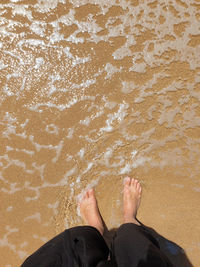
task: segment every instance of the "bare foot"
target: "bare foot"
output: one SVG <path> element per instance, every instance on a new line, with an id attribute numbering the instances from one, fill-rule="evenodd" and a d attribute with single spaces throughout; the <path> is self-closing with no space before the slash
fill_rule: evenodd
<path id="1" fill-rule="evenodd" d="M 132 178 L 126 177 L 124 180 L 124 190 L 123 194 L 124 212 L 124 223 L 134 223 L 138 225 L 140 225 L 140 224 L 136 219 L 137 211 L 139 207 L 141 199 L 141 193 L 142 191 L 140 183 L 139 184 L 138 180 Z"/>
<path id="2" fill-rule="evenodd" d="M 85 224 L 95 227 L 103 236 L 104 228 L 103 223 L 101 217 L 98 207 L 97 202 L 94 191 L 94 189 L 90 189 L 84 194 L 83 198 L 79 201 L 78 205 L 80 206 L 80 210 L 81 216 Z"/>

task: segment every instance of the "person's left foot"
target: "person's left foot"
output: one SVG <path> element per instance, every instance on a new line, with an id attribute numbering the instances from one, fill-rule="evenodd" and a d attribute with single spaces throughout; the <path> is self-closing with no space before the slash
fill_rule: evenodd
<path id="1" fill-rule="evenodd" d="M 98 208 L 97 201 L 95 196 L 94 189 L 90 189 L 85 193 L 83 197 L 78 203 L 80 210 L 81 216 L 85 224 L 95 227 L 103 236 L 104 228 L 100 213 Z"/>
<path id="2" fill-rule="evenodd" d="M 140 184 L 138 180 L 128 177 L 127 176 L 124 180 L 124 190 L 123 194 L 124 210 L 124 223 L 131 223 L 131 222 L 135 224 L 140 225 L 136 218 L 138 208 L 139 208 L 140 203 L 141 199 L 141 195 L 142 189 Z"/>

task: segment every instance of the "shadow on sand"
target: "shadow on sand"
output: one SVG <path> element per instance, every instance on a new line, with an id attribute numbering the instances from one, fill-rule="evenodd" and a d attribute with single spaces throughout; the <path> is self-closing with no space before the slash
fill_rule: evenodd
<path id="1" fill-rule="evenodd" d="M 189 260 L 185 252 L 180 246 L 173 242 L 165 238 L 159 234 L 152 228 L 143 225 L 152 235 L 158 242 L 160 246 L 160 250 L 165 254 L 173 265 L 175 267 L 193 267 L 193 266 Z M 105 228 L 105 232 L 104 237 L 107 244 L 110 249 L 111 245 L 113 239 L 116 234 L 117 229 L 114 229 L 108 230 L 106 226 Z"/>

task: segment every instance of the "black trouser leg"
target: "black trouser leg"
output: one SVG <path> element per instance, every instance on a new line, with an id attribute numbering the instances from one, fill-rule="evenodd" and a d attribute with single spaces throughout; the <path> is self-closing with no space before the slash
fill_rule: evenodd
<path id="1" fill-rule="evenodd" d="M 29 257 L 26 260 L 21 267 L 71 267 L 77 266 L 92 267 L 96 266 L 99 262 L 104 261 L 108 258 L 109 250 L 103 238 L 97 229 L 93 227 L 89 226 L 80 226 L 72 228 L 66 230 L 49 241 L 41 247 L 34 253 Z"/>
<path id="2" fill-rule="evenodd" d="M 168 260 L 164 254 L 160 251 L 158 243 L 148 231 L 144 226 L 140 226 L 132 223 L 123 224 L 118 230 L 117 234 L 114 240 L 114 256 L 116 260 L 118 267 L 166 267 L 170 266 Z"/>
<path id="3" fill-rule="evenodd" d="M 70 231 L 71 238 L 73 241 L 75 254 L 76 254 L 80 266 L 89 267 L 95 267 L 99 262 L 104 261 L 108 259 L 109 251 L 109 250 L 102 236 L 97 229 L 89 226 L 79 226 L 81 227 L 71 228 Z"/>

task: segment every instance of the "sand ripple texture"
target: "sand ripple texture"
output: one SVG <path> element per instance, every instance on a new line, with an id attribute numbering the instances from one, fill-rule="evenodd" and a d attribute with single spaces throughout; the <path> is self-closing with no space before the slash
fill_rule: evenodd
<path id="1" fill-rule="evenodd" d="M 121 222 L 122 196 L 122 180 L 127 175 L 138 178 L 143 186 L 143 200 L 138 217 L 145 223 L 153 227 L 161 234 L 183 247 L 194 266 L 198 266 L 200 254 L 199 224 L 200 206 L 200 61 L 200 0 L 171 0 L 167 1 L 111 0 L 0 0 L 0 84 L 1 126 L 0 187 L 1 201 L 0 222 L 0 254 L 2 267 L 19 266 L 26 257 L 46 241 L 64 229 L 81 223 L 76 206 L 76 197 L 86 187 L 95 186 L 100 208 L 109 228 L 119 226 Z"/>

